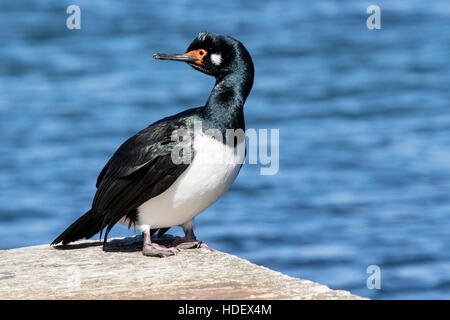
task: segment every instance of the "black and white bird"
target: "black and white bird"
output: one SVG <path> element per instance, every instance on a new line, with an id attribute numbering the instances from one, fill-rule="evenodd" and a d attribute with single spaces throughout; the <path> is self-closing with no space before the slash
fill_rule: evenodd
<path id="1" fill-rule="evenodd" d="M 191 109 L 157 121 L 130 138 L 121 145 L 99 174 L 96 185 L 97 189 L 91 209 L 78 219 L 54 240 L 52 244 L 66 244 L 82 238 L 89 238 L 105 229 L 104 244 L 112 227 L 118 222 L 140 229 L 144 234 L 143 255 L 163 257 L 173 255 L 181 248 L 199 247 L 202 241 L 197 241 L 193 231 L 195 217 L 222 196 L 237 177 L 245 157 L 245 138 L 233 138 L 232 144 L 225 138 L 229 130 L 245 130 L 243 107 L 253 85 L 254 67 L 250 55 L 242 43 L 228 36 L 202 32 L 191 43 L 184 54 L 154 54 L 153 59 L 181 61 L 206 74 L 215 77 L 216 81 L 213 90 L 204 106 Z M 151 241 L 151 237 L 157 230 L 160 236 L 172 226 L 182 226 L 185 233 L 185 237 L 176 239 L 170 247 L 163 246 Z M 210 132 L 220 133 L 220 138 Z"/>

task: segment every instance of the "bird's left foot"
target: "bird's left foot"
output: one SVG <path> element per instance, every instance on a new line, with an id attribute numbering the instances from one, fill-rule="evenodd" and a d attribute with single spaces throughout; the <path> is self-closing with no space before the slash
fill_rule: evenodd
<path id="1" fill-rule="evenodd" d="M 176 255 L 179 250 L 179 249 L 171 247 L 172 248 L 168 248 L 155 243 L 148 243 L 143 245 L 142 253 L 146 256 L 161 257 L 166 257 L 174 255 Z"/>

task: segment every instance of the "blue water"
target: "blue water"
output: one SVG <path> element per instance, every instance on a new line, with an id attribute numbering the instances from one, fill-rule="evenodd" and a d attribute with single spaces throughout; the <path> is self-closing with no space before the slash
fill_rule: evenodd
<path id="1" fill-rule="evenodd" d="M 151 60 L 153 52 L 182 52 L 200 30 L 229 34 L 242 41 L 253 56 L 256 72 L 254 87 L 245 108 L 247 128 L 280 129 L 280 169 L 277 175 L 261 176 L 258 165 L 245 165 L 231 190 L 197 219 L 197 236 L 213 247 L 290 275 L 308 279 L 374 299 L 450 299 L 450 5 L 447 0 L 425 1 L 238 1 L 92 1 L 29 0 L 0 2 L 0 248 L 4 249 L 50 242 L 66 227 L 89 208 L 94 193 L 97 174 L 117 147 L 127 138 L 157 119 L 205 103 L 214 80 L 182 64 Z M 74 3 L 81 7 L 81 30 L 67 30 L 66 25 L 66 7 Z M 371 4 L 380 5 L 382 30 L 366 29 L 367 7 Z M 369 290 L 366 286 L 368 265 L 378 265 L 381 270 L 381 290 Z M 134 235 L 133 231 L 117 224 L 111 236 Z"/>

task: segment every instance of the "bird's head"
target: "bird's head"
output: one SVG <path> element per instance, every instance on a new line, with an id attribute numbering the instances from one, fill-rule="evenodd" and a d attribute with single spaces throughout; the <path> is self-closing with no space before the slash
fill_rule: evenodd
<path id="1" fill-rule="evenodd" d="M 213 76 L 217 79 L 236 72 L 245 73 L 253 79 L 253 75 L 254 69 L 252 60 L 248 52 L 242 43 L 228 36 L 203 32 L 201 32 L 191 43 L 188 47 L 185 53 L 179 54 L 169 54 L 157 53 L 153 55 L 153 59 L 182 61 L 187 63 L 194 68 L 206 74 Z"/>

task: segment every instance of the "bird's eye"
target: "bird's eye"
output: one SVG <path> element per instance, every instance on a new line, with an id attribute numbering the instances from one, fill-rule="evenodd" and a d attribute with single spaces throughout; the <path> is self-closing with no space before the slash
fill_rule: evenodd
<path id="1" fill-rule="evenodd" d="M 202 56 L 204 55 L 204 51 L 202 50 L 198 52 L 200 53 L 199 54 Z"/>

